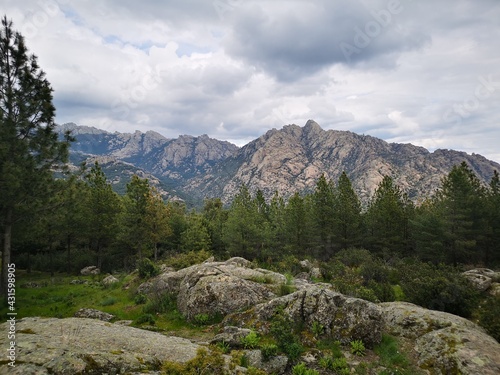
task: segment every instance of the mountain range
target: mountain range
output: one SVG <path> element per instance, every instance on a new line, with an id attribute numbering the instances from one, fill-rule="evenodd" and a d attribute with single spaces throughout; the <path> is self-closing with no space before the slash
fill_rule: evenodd
<path id="1" fill-rule="evenodd" d="M 167 138 L 154 131 L 129 133 L 109 132 L 96 128 L 69 123 L 56 127 L 60 133 L 69 130 L 77 140 L 72 144 L 70 159 L 73 164 L 98 161 L 118 192 L 124 192 L 126 183 L 133 173 L 148 179 L 168 199 L 182 199 L 191 205 L 200 205 L 206 197 L 219 197 L 226 203 L 230 202 L 243 183 L 253 192 L 260 189 L 268 199 L 277 191 L 286 198 L 297 192 L 311 192 L 321 174 L 335 182 L 344 170 L 363 202 L 367 202 L 384 176 L 389 175 L 414 200 L 418 201 L 430 196 L 439 188 L 443 177 L 450 172 L 453 166 L 465 161 L 485 184 L 489 182 L 495 170 L 500 170 L 500 164 L 477 154 L 469 154 L 460 151 L 439 149 L 431 152 L 424 148 L 408 144 L 390 143 L 372 136 L 357 134 L 349 131 L 323 130 L 314 120 L 309 120 L 303 127 L 288 124 L 281 129 L 273 129 L 242 147 L 203 135 L 196 137 L 183 134 L 177 138 Z"/>

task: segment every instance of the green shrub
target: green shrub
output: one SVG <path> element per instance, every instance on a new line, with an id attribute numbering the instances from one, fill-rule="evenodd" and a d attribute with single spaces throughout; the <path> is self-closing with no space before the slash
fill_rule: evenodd
<path id="1" fill-rule="evenodd" d="M 255 331 L 251 331 L 249 334 L 241 338 L 240 341 L 244 348 L 247 349 L 252 349 L 256 348 L 259 344 L 260 340 L 260 338 Z"/>
<path id="2" fill-rule="evenodd" d="M 374 348 L 374 352 L 379 356 L 381 364 L 386 367 L 406 367 L 409 365 L 409 361 L 405 355 L 399 351 L 399 345 L 397 341 L 394 337 L 387 335 L 383 335 L 380 343 Z"/>
<path id="3" fill-rule="evenodd" d="M 408 301 L 426 308 L 436 310 L 443 311 L 464 317 L 469 318 L 477 304 L 479 296 L 479 292 L 471 286 L 468 280 L 457 270 L 452 267 L 443 265 L 436 266 L 426 263 L 416 261 L 404 264 L 399 267 L 401 274 L 401 286 Z"/>
<path id="4" fill-rule="evenodd" d="M 103 306 L 109 306 L 114 305 L 117 301 L 117 299 L 113 297 L 109 297 L 102 301 L 100 305 Z"/>
<path id="5" fill-rule="evenodd" d="M 170 258 L 166 259 L 165 264 L 174 268 L 178 270 L 179 269 L 186 268 L 190 266 L 195 264 L 199 264 L 203 262 L 212 256 L 212 254 L 204 249 L 199 251 L 190 251 L 186 253 L 180 253 L 170 257 Z"/>
<path id="6" fill-rule="evenodd" d="M 145 304 L 147 301 L 147 296 L 143 294 L 137 294 L 134 299 L 134 303 L 137 305 Z"/>
<path id="7" fill-rule="evenodd" d="M 216 343 L 216 347 L 224 354 L 228 354 L 229 353 L 231 349 L 230 344 L 224 341 L 220 341 Z"/>
<path id="8" fill-rule="evenodd" d="M 227 373 L 225 369 L 225 362 L 221 352 L 217 350 L 208 350 L 205 348 L 198 349 L 196 357 L 183 364 L 168 361 L 164 363 L 162 369 L 165 374 L 172 375 L 198 375 L 202 374 L 219 375 L 224 375 Z"/>
<path id="9" fill-rule="evenodd" d="M 279 349 L 285 353 L 291 361 L 298 359 L 304 350 L 296 334 L 294 334 L 295 328 L 290 319 L 286 316 L 280 311 L 278 311 L 271 321 L 270 331 L 272 335 L 276 341 Z"/>
<path id="10" fill-rule="evenodd" d="M 365 354 L 365 347 L 364 343 L 360 340 L 354 340 L 350 342 L 351 349 L 351 353 L 360 356 L 364 356 Z"/>
<path id="11" fill-rule="evenodd" d="M 365 249 L 355 248 L 350 248 L 339 251 L 334 257 L 341 262 L 346 266 L 351 267 L 360 267 L 364 263 L 368 262 L 372 259 L 372 255 L 369 251 Z"/>
<path id="12" fill-rule="evenodd" d="M 319 375 L 319 372 L 313 369 L 309 369 L 304 363 L 299 363 L 292 368 L 292 374 L 295 375 Z"/>
<path id="13" fill-rule="evenodd" d="M 153 296 L 149 301 L 143 308 L 145 313 L 150 313 L 154 314 L 159 313 L 164 313 L 176 309 L 176 297 L 174 294 L 164 293 L 166 294 L 161 294 Z"/>
<path id="14" fill-rule="evenodd" d="M 206 325 L 208 324 L 210 320 L 210 316 L 207 314 L 201 313 L 194 316 L 193 320 L 196 325 Z"/>
<path id="15" fill-rule="evenodd" d="M 312 333 L 313 333 L 316 338 L 320 336 L 324 333 L 324 326 L 320 323 L 318 321 L 314 321 L 311 328 Z"/>
<path id="16" fill-rule="evenodd" d="M 136 319 L 135 324 L 139 325 L 147 323 L 151 325 L 154 325 L 155 323 L 154 315 L 147 313 L 141 315 Z"/>
<path id="17" fill-rule="evenodd" d="M 500 296 L 496 296 L 494 297 L 490 297 L 483 305 L 479 313 L 479 324 L 494 338 L 500 343 Z"/>
<path id="18" fill-rule="evenodd" d="M 147 258 L 143 258 L 143 259 L 137 262 L 137 266 L 140 278 L 148 278 L 153 277 L 159 274 L 160 270 L 158 266 L 154 264 L 151 260 Z"/>
<path id="19" fill-rule="evenodd" d="M 263 344 L 260 348 L 262 355 L 264 361 L 268 361 L 271 358 L 277 355 L 278 351 L 278 346 L 275 344 Z"/>

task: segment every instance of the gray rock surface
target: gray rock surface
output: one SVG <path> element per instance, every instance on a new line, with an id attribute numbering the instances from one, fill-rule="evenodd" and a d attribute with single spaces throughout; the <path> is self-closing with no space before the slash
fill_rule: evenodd
<path id="1" fill-rule="evenodd" d="M 462 273 L 462 275 L 466 277 L 474 286 L 478 291 L 483 292 L 487 290 L 491 287 L 493 280 L 500 277 L 497 273 L 490 269 L 484 268 L 476 268 L 478 269 L 473 269 Z"/>
<path id="2" fill-rule="evenodd" d="M 17 360 L 16 372 L 12 372 L 5 364 L 0 369 L 0 374 L 42 374 L 65 375 L 92 374 L 118 374 L 143 372 L 159 370 L 161 365 L 165 361 L 185 362 L 195 357 L 199 346 L 185 339 L 168 336 L 135 328 L 89 319 L 68 318 L 64 319 L 47 318 L 25 318 L 17 322 L 16 330 Z M 7 335 L 0 335 L 0 347 L 4 348 L 7 344 Z M 7 323 L 2 323 L 0 332 L 7 332 Z"/>
<path id="3" fill-rule="evenodd" d="M 97 319 L 99 320 L 108 322 L 112 320 L 115 316 L 111 314 L 94 309 L 87 308 L 83 308 L 74 313 L 74 317 L 79 318 Z"/>
<path id="4" fill-rule="evenodd" d="M 116 283 L 120 281 L 115 277 L 111 275 L 109 275 L 101 281 L 103 285 L 107 286 Z"/>
<path id="5" fill-rule="evenodd" d="M 139 286 L 138 293 L 160 296 L 165 293 L 177 295 L 177 303 L 179 311 L 188 319 L 192 320 L 196 315 L 205 314 L 212 316 L 219 314 L 225 315 L 249 307 L 276 297 L 274 292 L 281 284 L 286 284 L 286 277 L 278 273 L 263 269 L 253 269 L 250 261 L 236 257 L 223 262 L 206 262 L 173 272 L 166 272 Z"/>
<path id="6" fill-rule="evenodd" d="M 387 333 L 409 339 L 414 343 L 414 350 L 417 355 L 419 366 L 436 375 L 449 374 L 476 375 L 481 374 L 500 374 L 500 344 L 486 334 L 484 330 L 469 320 L 447 313 L 429 310 L 409 303 L 398 302 L 380 303 L 385 322 Z"/>
<path id="7" fill-rule="evenodd" d="M 288 358 L 283 355 L 274 356 L 265 361 L 262 355 L 261 350 L 245 350 L 244 353 L 248 360 L 249 366 L 257 368 L 264 371 L 269 374 L 282 374 L 285 372 L 288 362 Z"/>
<path id="8" fill-rule="evenodd" d="M 347 344 L 354 340 L 361 340 L 369 347 L 380 342 L 382 333 L 384 327 L 381 309 L 375 304 L 361 299 L 348 297 L 323 287 L 312 284 L 307 288 L 285 296 L 276 298 L 266 303 L 260 304 L 250 311 L 231 315 L 226 318 L 226 322 L 239 322 L 243 324 L 251 322 L 256 328 L 265 332 L 268 328 L 268 324 L 279 309 L 296 324 L 306 326 L 311 332 L 313 324 L 321 324 L 324 328 L 324 335 Z"/>
<path id="9" fill-rule="evenodd" d="M 95 266 L 87 266 L 80 270 L 81 275 L 86 276 L 92 275 L 96 275 L 100 274 L 100 269 Z"/>

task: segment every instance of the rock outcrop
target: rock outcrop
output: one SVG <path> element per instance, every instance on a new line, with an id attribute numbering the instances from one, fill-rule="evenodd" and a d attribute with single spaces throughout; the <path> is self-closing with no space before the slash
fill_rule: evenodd
<path id="1" fill-rule="evenodd" d="M 243 324 L 267 333 L 269 329 L 269 324 L 278 311 L 285 315 L 295 324 L 311 331 L 314 324 L 320 324 L 324 330 L 323 335 L 346 344 L 354 340 L 362 340 L 369 348 L 380 342 L 384 327 L 381 309 L 375 304 L 361 299 L 348 297 L 323 287 L 322 288 L 310 283 L 309 287 L 291 294 L 273 299 L 266 303 L 259 304 L 249 311 L 230 315 L 226 319 L 227 324 Z"/>
<path id="2" fill-rule="evenodd" d="M 100 273 L 100 269 L 95 266 L 87 266 L 80 270 L 81 275 L 85 276 L 94 275 L 99 275 Z"/>
<path id="3" fill-rule="evenodd" d="M 433 374 L 439 375 L 444 374 L 485 374 L 492 375 L 500 373 L 500 344 L 485 333 L 483 329 L 467 319 L 443 312 L 428 310 L 409 303 L 397 302 L 381 303 L 380 305 L 388 333 L 408 339 L 415 343 L 414 347 L 418 360 L 418 365 Z"/>
<path id="4" fill-rule="evenodd" d="M 111 314 L 107 313 L 94 309 L 87 308 L 83 308 L 74 313 L 74 317 L 81 318 L 97 319 L 99 320 L 108 322 L 115 318 L 115 316 Z"/>
<path id="5" fill-rule="evenodd" d="M 0 374 L 16 374 L 20 375 L 35 374 L 74 375 L 81 374 L 129 374 L 159 370 L 163 361 L 172 361 L 183 363 L 195 357 L 199 346 L 185 339 L 168 336 L 135 328 L 108 323 L 97 320 L 77 318 L 56 319 L 26 318 L 17 321 L 16 330 L 16 366 L 13 370 L 6 365 L 0 366 Z M 7 335 L 0 335 L 0 347 L 7 348 Z M 2 333 L 8 331 L 7 322 L 0 325 Z"/>
<path id="6" fill-rule="evenodd" d="M 473 269 L 462 273 L 462 275 L 466 277 L 478 291 L 483 292 L 489 289 L 492 285 L 494 281 L 500 281 L 500 274 L 490 269 L 484 268 L 476 268 L 478 269 Z"/>
<path id="7" fill-rule="evenodd" d="M 204 314 L 211 316 L 224 315 L 247 308 L 276 297 L 274 290 L 286 282 L 286 278 L 282 275 L 268 270 L 251 268 L 251 263 L 241 258 L 232 258 L 224 262 L 207 262 L 177 271 L 164 273 L 150 281 L 139 286 L 138 291 L 156 296 L 166 293 L 176 295 L 178 308 L 185 318 L 192 321 L 197 315 Z"/>

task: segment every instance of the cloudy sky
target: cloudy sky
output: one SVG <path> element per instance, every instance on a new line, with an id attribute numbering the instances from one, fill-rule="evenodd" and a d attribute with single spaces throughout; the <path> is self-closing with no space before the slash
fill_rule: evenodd
<path id="1" fill-rule="evenodd" d="M 430 149 L 449 148 L 479 153 L 500 163 L 500 0 L 164 0 L 3 0 L 3 10 L 26 39 L 29 50 L 35 53 L 53 88 L 58 123 L 70 122 L 123 132 L 154 130 L 168 137 L 205 134 L 242 145 L 272 129 L 293 123 L 303 126 L 308 119 L 314 119 L 325 129 L 347 130 L 378 137 L 391 142 L 413 143 Z"/>

